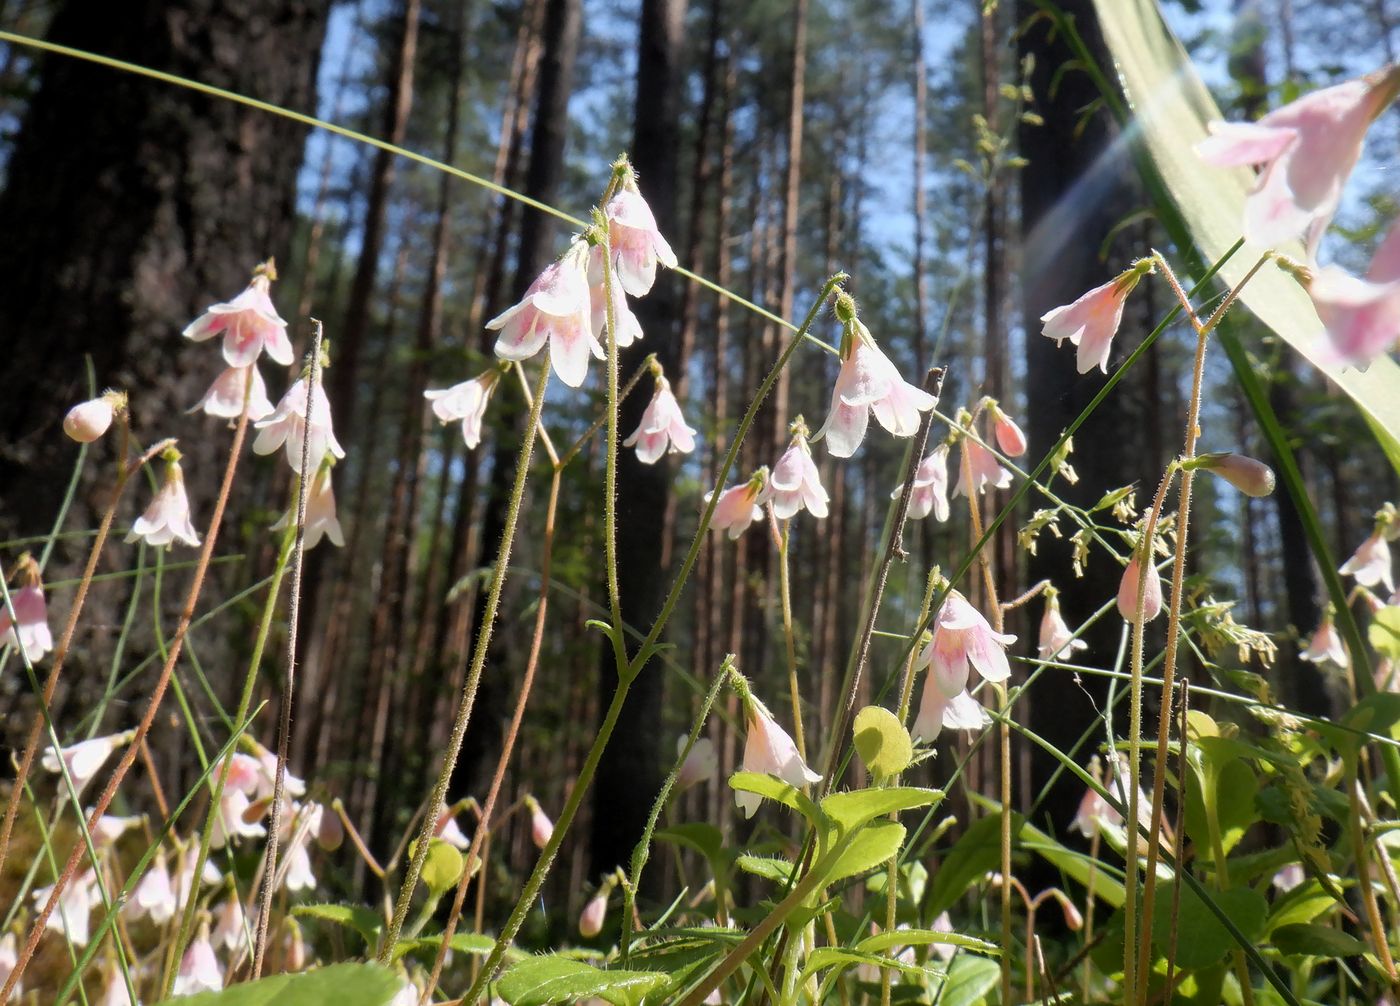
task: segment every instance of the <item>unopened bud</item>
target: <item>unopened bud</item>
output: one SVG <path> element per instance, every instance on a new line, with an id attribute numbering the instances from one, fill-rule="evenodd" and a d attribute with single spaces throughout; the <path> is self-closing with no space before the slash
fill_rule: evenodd
<path id="1" fill-rule="evenodd" d="M 578 926 L 580 934 L 586 938 L 592 938 L 598 935 L 601 931 L 606 918 L 608 895 L 609 891 L 606 887 L 587 903 L 580 916 Z"/>
<path id="2" fill-rule="evenodd" d="M 1134 554 L 1124 571 L 1117 598 L 1117 606 L 1123 618 L 1132 624 L 1137 621 L 1139 581 L 1143 564 L 1140 555 Z M 1162 591 L 1159 573 L 1152 561 L 1146 563 L 1147 579 L 1143 587 L 1143 621 L 1151 621 L 1157 617 L 1162 608 Z"/>
<path id="3" fill-rule="evenodd" d="M 80 443 L 91 443 L 100 438 L 110 426 L 115 415 L 114 402 L 112 396 L 105 394 L 94 399 L 78 404 L 70 409 L 63 420 L 63 431 L 73 440 Z"/>
<path id="4" fill-rule="evenodd" d="M 1275 474 L 1270 467 L 1253 458 L 1233 453 L 1206 454 L 1198 459 L 1197 467 L 1210 471 L 1226 481 L 1246 495 L 1252 497 L 1263 497 L 1272 494 L 1276 484 Z"/>

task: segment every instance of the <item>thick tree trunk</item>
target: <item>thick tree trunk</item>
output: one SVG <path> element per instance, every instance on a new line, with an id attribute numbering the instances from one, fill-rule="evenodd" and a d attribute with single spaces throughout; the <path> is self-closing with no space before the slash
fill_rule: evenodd
<path id="1" fill-rule="evenodd" d="M 239 105 L 57 55 L 47 57 L 6 171 L 7 183 L 0 200 L 0 275 L 5 275 L 6 364 L 12 379 L 0 399 L 0 485 L 5 486 L 0 538 L 47 531 L 63 493 L 72 456 L 58 430 L 67 404 L 87 397 L 84 357 L 91 356 L 99 388 L 110 385 L 131 390 L 134 420 L 145 443 L 188 426 L 165 421 L 190 405 L 218 372 L 217 351 L 182 339 L 179 332 L 211 302 L 229 299 L 247 284 L 253 265 L 275 253 L 286 254 L 295 212 L 295 178 L 302 159 L 305 127 Z M 327 14 L 321 0 L 253 0 L 233 6 L 208 0 L 133 0 L 122 4 L 69 0 L 54 15 L 48 39 L 189 77 L 300 110 L 314 111 L 315 75 Z M 182 441 L 191 495 L 197 502 L 217 485 L 216 456 L 222 448 L 213 437 Z M 80 495 L 76 521 L 91 517 Z"/>
<path id="2" fill-rule="evenodd" d="M 626 863 L 644 828 L 654 793 L 659 787 L 666 750 L 661 735 L 664 674 L 653 665 L 636 678 L 612 739 L 603 756 L 595 789 L 591 862 L 595 875 Z M 682 80 L 681 69 L 685 0 L 641 0 L 633 148 L 633 162 L 661 232 L 676 235 L 678 111 Z M 643 629 L 655 618 L 668 583 L 663 565 L 665 518 L 674 464 L 666 457 L 654 465 L 643 465 L 632 450 L 618 447 L 618 580 L 623 623 Z M 652 351 L 668 374 L 680 374 L 685 365 L 676 334 L 678 295 L 675 277 L 662 272 L 651 292 L 633 308 L 647 338 L 619 354 L 622 380 Z M 619 408 L 619 432 L 624 437 L 639 425 L 651 391 L 646 380 Z M 600 707 L 610 700 L 618 681 L 611 646 L 600 647 Z"/>

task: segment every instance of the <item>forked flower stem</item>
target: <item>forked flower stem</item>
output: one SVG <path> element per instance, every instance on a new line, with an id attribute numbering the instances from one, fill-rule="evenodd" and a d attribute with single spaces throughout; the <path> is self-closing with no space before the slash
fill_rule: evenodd
<path id="1" fill-rule="evenodd" d="M 671 589 L 635 657 L 619 668 L 619 681 L 598 732 L 553 829 L 522 892 L 467 994 L 461 999 L 465 1003 L 477 1003 L 535 901 L 563 841 L 589 789 L 604 750 L 614 730 L 631 685 L 651 655 L 654 645 L 674 610 L 707 535 L 719 495 L 759 409 L 830 294 L 846 276 L 839 273 L 828 280 L 803 323 L 776 360 L 752 400 L 716 474 L 716 488 L 703 511 L 695 535 Z M 621 626 L 612 626 L 614 632 L 621 633 Z M 617 449 L 614 441 L 608 449 Z"/>
<path id="2" fill-rule="evenodd" d="M 192 581 L 164 664 L 132 741 L 126 748 L 115 770 L 89 813 L 88 827 L 91 831 L 107 810 L 152 726 L 182 650 L 218 539 L 224 512 L 231 490 L 248 425 L 246 401 L 238 419 L 222 481 L 206 536 L 194 568 Z M 75 845 L 45 904 L 36 917 L 14 967 L 0 991 L 0 1006 L 8 1003 L 38 945 L 48 920 L 81 861 L 86 848 L 80 843 Z"/>
<path id="3" fill-rule="evenodd" d="M 470 719 L 495 624 L 521 508 L 550 371 L 548 348 L 540 356 L 540 373 L 536 384 L 526 432 L 516 463 L 515 477 L 475 648 L 456 713 L 443 762 L 423 816 L 407 872 L 402 883 L 392 917 L 377 956 L 381 966 L 389 963 L 410 908 L 413 894 L 425 863 L 436 820 L 438 806 L 443 804 Z"/>

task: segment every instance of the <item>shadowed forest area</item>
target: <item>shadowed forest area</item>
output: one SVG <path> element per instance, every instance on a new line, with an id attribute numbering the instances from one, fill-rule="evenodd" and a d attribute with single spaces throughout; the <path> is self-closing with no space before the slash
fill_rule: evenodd
<path id="1" fill-rule="evenodd" d="M 1380 1003 L 1400 990 L 1397 831 L 1400 615 L 1387 542 L 1400 535 L 1400 241 L 1396 234 L 1400 7 L 1391 0 L 629 0 L 0 0 L 0 568 L 6 588 L 0 615 L 0 1003 L 156 1003 L 186 993 L 237 1006 L 254 979 L 288 981 L 277 1002 L 975 1003 Z"/>

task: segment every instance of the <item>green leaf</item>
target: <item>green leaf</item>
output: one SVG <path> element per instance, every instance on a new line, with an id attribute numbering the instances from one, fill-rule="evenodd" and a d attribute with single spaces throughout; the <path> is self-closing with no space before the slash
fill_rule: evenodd
<path id="1" fill-rule="evenodd" d="M 1274 930 L 1272 943 L 1280 952 L 1289 955 L 1312 956 L 1335 958 L 1362 956 L 1370 952 L 1370 947 L 1362 941 L 1346 933 L 1328 926 L 1313 924 L 1288 924 Z"/>
<path id="2" fill-rule="evenodd" d="M 917 975 L 921 977 L 942 977 L 945 973 L 944 968 L 926 966 L 903 962 L 896 958 L 839 947 L 821 947 L 809 955 L 798 981 L 799 987 L 822 970 L 835 967 L 834 975 L 839 975 L 849 968 L 860 965 L 891 969 L 900 973 Z"/>
<path id="3" fill-rule="evenodd" d="M 823 882 L 829 885 L 849 877 L 856 876 L 885 863 L 898 852 L 903 843 L 906 831 L 903 825 L 890 821 L 878 821 L 866 825 L 849 840 L 826 871 Z"/>
<path id="4" fill-rule="evenodd" d="M 1400 606 L 1391 605 L 1380 608 L 1374 615 L 1368 630 L 1368 638 L 1371 645 L 1377 652 L 1394 661 L 1400 661 Z"/>
<path id="5" fill-rule="evenodd" d="M 1020 844 L 1025 848 L 1036 852 L 1066 875 L 1092 890 L 1093 894 L 1115 909 L 1122 907 L 1125 897 L 1123 884 L 1084 854 L 1065 846 L 1027 822 L 1020 827 Z M 1163 865 L 1159 863 L 1159 877 Z"/>
<path id="6" fill-rule="evenodd" d="M 656 837 L 692 848 L 712 863 L 719 857 L 724 844 L 723 835 L 717 827 L 703 822 L 695 822 L 675 825 L 656 832 Z"/>
<path id="7" fill-rule="evenodd" d="M 1215 913 L 1202 901 L 1193 888 L 1182 888 L 1175 929 L 1177 966 L 1189 970 L 1206 968 L 1224 959 L 1234 941 Z M 1260 893 L 1249 887 L 1237 887 L 1210 895 L 1222 912 L 1250 939 L 1255 939 L 1262 933 L 1268 904 Z M 1157 903 L 1154 915 L 1154 939 L 1160 952 L 1166 954 L 1171 926 L 1172 898 L 1161 898 Z"/>
<path id="8" fill-rule="evenodd" d="M 1247 168 L 1223 169 L 1207 166 L 1192 148 L 1207 135 L 1206 122 L 1224 118 L 1177 39 L 1166 26 L 1154 0 L 1095 0 L 1101 29 L 1126 99 L 1151 161 L 1192 239 L 1207 262 L 1220 259 L 1235 245 L 1241 234 L 1245 197 L 1254 183 L 1255 173 Z M 1365 372 L 1344 368 L 1325 359 L 1321 324 L 1304 289 L 1271 261 L 1243 289 L 1240 299 L 1259 319 L 1353 399 L 1371 425 L 1392 463 L 1400 469 L 1400 394 L 1400 364 L 1382 355 Z M 1221 271 L 1221 278 L 1232 287 L 1239 282 L 1258 256 L 1248 253 L 1232 257 Z M 1280 249 L 1299 261 L 1305 258 L 1301 244 Z"/>
<path id="9" fill-rule="evenodd" d="M 745 872 L 770 880 L 781 885 L 786 885 L 790 882 L 793 866 L 790 861 L 776 857 L 767 857 L 744 854 L 738 857 L 736 862 L 739 868 Z"/>
<path id="10" fill-rule="evenodd" d="M 449 943 L 450 949 L 457 952 L 476 955 L 488 955 L 495 945 L 495 938 L 476 933 L 455 933 Z M 434 936 L 421 937 L 399 941 L 395 946 L 391 959 L 396 961 L 405 954 L 417 950 L 430 949 L 435 952 L 441 943 L 441 934 Z"/>
<path id="11" fill-rule="evenodd" d="M 913 757 L 913 746 L 909 733 L 895 714 L 881 706 L 867 706 L 856 714 L 853 727 L 855 747 L 867 769 L 878 779 L 888 779 L 897 775 L 908 767 Z"/>
<path id="12" fill-rule="evenodd" d="M 893 813 L 931 805 L 942 799 L 944 793 L 939 790 L 914 787 L 893 787 L 881 789 L 867 789 L 831 794 L 821 802 L 821 809 L 842 832 L 848 833 L 877 818 Z"/>
<path id="13" fill-rule="evenodd" d="M 421 878 L 435 899 L 455 887 L 465 867 L 465 861 L 461 852 L 445 841 L 437 838 L 430 840 L 430 846 L 421 873 Z"/>
<path id="14" fill-rule="evenodd" d="M 973 956 L 959 956 L 949 969 L 949 977 L 938 1000 L 940 1006 L 975 1006 L 985 1000 L 1000 982 L 1000 966 L 997 962 Z"/>
<path id="15" fill-rule="evenodd" d="M 273 975 L 256 981 L 237 984 L 221 991 L 179 997 L 166 1001 L 173 1006 L 325 1006 L 328 1002 L 340 1006 L 386 1006 L 401 987 L 399 978 L 379 965 L 360 963 L 343 963 L 302 973 Z"/>
<path id="16" fill-rule="evenodd" d="M 803 815 L 815 826 L 823 823 L 821 813 L 811 799 L 790 784 L 770 775 L 743 771 L 739 771 L 730 776 L 729 785 L 735 790 L 753 793 L 781 804 Z"/>
<path id="17" fill-rule="evenodd" d="M 384 923 L 383 918 L 374 910 L 361 905 L 319 904 L 295 905 L 292 910 L 295 916 L 313 918 L 334 923 L 354 930 L 360 934 L 369 946 L 374 946 L 377 942 Z"/>
<path id="18" fill-rule="evenodd" d="M 1337 905 L 1336 899 L 1315 880 L 1309 879 L 1285 895 L 1276 902 L 1265 926 L 1265 935 L 1271 935 L 1275 929 L 1312 922 L 1319 916 Z"/>
<path id="19" fill-rule="evenodd" d="M 918 929 L 897 929 L 879 933 L 861 940 L 856 949 L 864 952 L 877 953 L 896 946 L 900 947 L 932 944 L 952 946 L 995 956 L 1000 954 L 1000 949 L 994 944 L 978 938 L 958 933 Z"/>
<path id="20" fill-rule="evenodd" d="M 497 984 L 497 994 L 511 1006 L 543 1006 L 555 1003 L 571 1003 L 591 997 L 600 997 L 619 1006 L 637 1002 L 648 992 L 664 984 L 668 977 L 660 972 L 603 970 L 582 962 L 555 955 L 526 958 L 510 968 Z"/>

